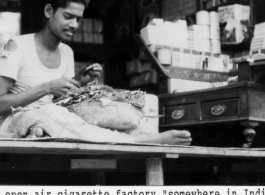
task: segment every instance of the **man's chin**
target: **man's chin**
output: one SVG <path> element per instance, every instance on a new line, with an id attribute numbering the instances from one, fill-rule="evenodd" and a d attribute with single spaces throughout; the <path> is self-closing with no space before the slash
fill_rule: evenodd
<path id="1" fill-rule="evenodd" d="M 70 42 L 71 41 L 73 36 L 67 37 L 69 36 L 63 36 L 65 37 L 61 37 L 61 41 L 64 42 Z"/>

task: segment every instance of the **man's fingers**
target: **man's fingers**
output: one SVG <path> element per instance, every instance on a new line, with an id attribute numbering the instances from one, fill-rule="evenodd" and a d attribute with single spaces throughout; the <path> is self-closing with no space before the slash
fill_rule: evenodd
<path id="1" fill-rule="evenodd" d="M 94 68 L 94 64 L 91 65 L 90 64 L 87 68 L 86 66 L 86 71 L 91 69 Z"/>
<path id="2" fill-rule="evenodd" d="M 97 66 L 96 66 L 92 69 L 95 71 L 102 71 L 102 67 L 99 65 Z"/>
<path id="3" fill-rule="evenodd" d="M 97 77 L 99 77 L 101 73 L 100 71 L 91 71 L 90 74 L 90 76 Z"/>
<path id="4" fill-rule="evenodd" d="M 73 79 L 70 79 L 69 81 L 70 83 L 75 85 L 79 87 L 80 87 L 80 83 L 77 81 Z"/>
<path id="5" fill-rule="evenodd" d="M 102 69 L 101 65 L 97 63 L 95 64 L 93 64 L 87 67 L 86 70 L 86 71 L 91 70 L 96 70 L 101 71 Z"/>

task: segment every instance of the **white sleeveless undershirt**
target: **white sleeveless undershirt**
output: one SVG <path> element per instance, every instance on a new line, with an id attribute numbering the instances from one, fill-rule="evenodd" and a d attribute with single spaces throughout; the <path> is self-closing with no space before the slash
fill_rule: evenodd
<path id="1" fill-rule="evenodd" d="M 45 67 L 41 62 L 37 54 L 35 42 L 35 34 L 28 34 L 26 35 L 18 36 L 11 39 L 18 45 L 17 49 L 13 52 L 6 51 L 4 46 L 0 51 L 0 76 L 10 77 L 16 81 L 14 85 L 10 90 L 10 93 L 19 93 L 28 89 L 49 81 L 60 78 L 65 77 L 73 78 L 74 74 L 74 58 L 72 49 L 67 45 L 63 43 L 59 43 L 59 49 L 61 56 L 61 60 L 59 68 L 52 69 Z M 46 95 L 37 101 L 29 105 L 29 107 L 37 107 L 48 104 L 52 102 L 53 95 Z M 0 127 L 1 125 L 1 119 L 0 121 Z"/>

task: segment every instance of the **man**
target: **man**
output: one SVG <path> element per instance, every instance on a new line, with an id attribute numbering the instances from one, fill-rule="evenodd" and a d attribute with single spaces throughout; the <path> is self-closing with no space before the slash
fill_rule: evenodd
<path id="1" fill-rule="evenodd" d="M 46 19 L 46 23 L 43 29 L 37 33 L 25 35 L 14 38 L 7 43 L 2 50 L 2 56 L 0 59 L 0 115 L 2 115 L 2 128 L 1 135 L 7 137 L 23 137 L 27 136 L 29 130 L 42 130 L 50 136 L 55 137 L 59 137 L 78 138 L 98 142 L 156 143 L 161 144 L 182 144 L 189 145 L 191 141 L 190 132 L 173 130 L 158 134 L 148 134 L 143 131 L 139 131 L 138 133 L 128 134 L 110 130 L 87 124 L 84 120 L 74 114 L 69 112 L 66 108 L 54 105 L 52 101 L 53 96 L 60 96 L 64 94 L 75 85 L 79 87 L 79 82 L 71 79 L 74 75 L 74 64 L 73 51 L 66 45 L 60 42 L 63 40 L 69 40 L 77 29 L 85 9 L 88 4 L 88 0 L 47 0 L 44 10 Z M 96 63 L 93 73 L 89 75 L 93 81 L 95 72 L 101 72 L 101 67 Z M 22 111 L 12 115 L 12 108 L 17 108 L 23 107 Z M 43 136 L 40 132 L 38 136 Z"/>

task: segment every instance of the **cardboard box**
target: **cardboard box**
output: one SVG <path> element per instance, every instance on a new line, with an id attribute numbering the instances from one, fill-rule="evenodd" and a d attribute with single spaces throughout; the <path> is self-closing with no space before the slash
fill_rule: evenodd
<path id="1" fill-rule="evenodd" d="M 181 54 L 180 63 L 181 67 L 188 68 L 195 68 L 194 64 L 194 60 L 193 55 L 191 52 L 192 51 L 188 49 L 184 49 L 182 53 Z"/>
<path id="2" fill-rule="evenodd" d="M 140 32 L 142 37 L 148 46 L 149 45 L 165 45 L 163 44 L 164 42 L 162 36 L 162 32 L 160 27 L 155 25 L 148 25 L 144 28 L 140 30 L 142 31 Z"/>
<path id="3" fill-rule="evenodd" d="M 130 87 L 134 87 L 139 86 L 140 83 L 142 83 L 142 77 L 141 77 L 137 75 L 138 76 L 134 76 L 130 78 Z"/>
<path id="4" fill-rule="evenodd" d="M 225 72 L 225 68 L 224 68 L 222 59 L 220 57 L 212 56 L 211 59 L 211 71 L 224 72 Z"/>
<path id="5" fill-rule="evenodd" d="M 250 6 L 247 6 L 236 4 L 232 5 L 226 6 L 221 6 L 218 8 L 218 12 L 220 19 L 220 26 L 221 40 L 222 44 L 236 44 L 247 41 L 250 41 L 251 35 L 250 37 L 251 32 L 250 27 Z"/>
<path id="6" fill-rule="evenodd" d="M 181 67 L 181 63 L 180 65 L 181 59 L 181 53 L 182 53 L 180 49 L 181 48 L 172 48 L 172 66 L 179 67 Z"/>
<path id="7" fill-rule="evenodd" d="M 132 61 L 128 61 L 126 65 L 126 70 L 128 75 L 134 74 L 136 73 L 140 73 L 142 72 L 141 67 L 141 62 L 138 60 L 130 60 Z"/>
<path id="8" fill-rule="evenodd" d="M 74 33 L 73 37 L 73 41 L 76 42 L 83 42 L 83 33 L 80 31 L 78 31 Z"/>
<path id="9" fill-rule="evenodd" d="M 192 50 L 192 55 L 193 55 L 192 60 L 193 62 L 192 63 L 193 65 L 191 66 L 195 69 L 200 69 L 201 59 L 202 59 L 200 54 L 201 53 L 195 50 Z"/>
<path id="10" fill-rule="evenodd" d="M 226 54 L 221 54 L 220 56 L 221 62 L 223 69 L 224 72 L 228 72 L 233 68 L 230 62 L 230 55 Z"/>
<path id="11" fill-rule="evenodd" d="M 133 76 L 130 79 L 130 87 L 134 87 L 150 84 L 157 84 L 158 81 L 157 74 L 156 70 L 152 69 L 150 69 L 150 70 L 141 74 Z"/>
<path id="12" fill-rule="evenodd" d="M 82 25 L 83 23 L 82 28 L 83 26 L 83 32 L 92 32 L 93 30 L 93 20 L 89 18 L 83 18 Z"/>
<path id="13" fill-rule="evenodd" d="M 147 72 L 143 73 L 143 83 L 141 84 L 157 84 L 158 80 L 157 78 L 157 74 L 156 70 L 152 69 L 151 69 Z"/>
<path id="14" fill-rule="evenodd" d="M 84 39 L 84 43 L 93 43 L 94 41 L 93 36 L 94 38 L 93 33 L 89 32 L 85 32 L 83 33 Z"/>

